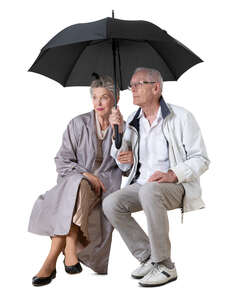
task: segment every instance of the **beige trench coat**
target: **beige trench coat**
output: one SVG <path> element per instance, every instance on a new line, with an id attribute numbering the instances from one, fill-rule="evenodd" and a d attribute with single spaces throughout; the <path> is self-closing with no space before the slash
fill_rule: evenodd
<path id="1" fill-rule="evenodd" d="M 69 123 L 63 135 L 62 145 L 55 158 L 56 168 L 58 173 L 57 184 L 51 189 L 38 197 L 33 207 L 29 222 L 28 231 L 33 233 L 50 236 L 68 234 L 70 228 L 79 185 L 83 177 L 82 172 L 92 172 L 96 156 L 97 146 L 97 142 L 94 110 L 90 112 L 83 114 L 72 119 Z M 103 213 L 101 203 L 95 207 L 89 218 L 88 223 L 89 236 L 91 241 L 90 244 L 79 253 L 79 260 L 91 268 L 96 272 L 106 274 L 107 271 L 113 228 Z M 102 194 L 102 201 L 106 196 L 120 188 L 122 174 L 115 161 L 110 155 L 110 151 L 112 140 L 112 128 L 110 127 L 107 132 L 102 144 L 103 158 L 98 174 L 98 176 L 106 188 L 106 192 Z"/>

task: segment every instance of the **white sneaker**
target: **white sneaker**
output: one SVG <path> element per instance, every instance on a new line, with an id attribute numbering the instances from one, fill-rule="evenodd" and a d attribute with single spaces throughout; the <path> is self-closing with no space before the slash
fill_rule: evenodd
<path id="1" fill-rule="evenodd" d="M 140 279 L 144 277 L 147 274 L 153 269 L 153 264 L 151 263 L 151 259 L 148 259 L 147 261 L 143 263 L 131 273 L 131 276 L 136 279 Z"/>
<path id="2" fill-rule="evenodd" d="M 177 274 L 175 266 L 174 267 L 173 269 L 170 269 L 160 263 L 160 264 L 155 263 L 152 270 L 139 281 L 139 284 L 142 286 L 147 287 L 151 287 L 160 286 L 175 280 L 177 279 Z"/>

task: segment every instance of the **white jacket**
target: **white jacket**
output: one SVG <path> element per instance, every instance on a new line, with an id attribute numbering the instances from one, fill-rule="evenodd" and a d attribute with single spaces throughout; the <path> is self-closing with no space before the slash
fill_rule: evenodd
<path id="1" fill-rule="evenodd" d="M 162 127 L 163 132 L 168 143 L 169 151 L 169 155 L 170 169 L 175 172 L 178 179 L 177 184 L 181 183 L 184 187 L 185 191 L 182 208 L 182 213 L 206 207 L 201 197 L 200 177 L 208 168 L 210 163 L 200 129 L 192 113 L 182 107 L 164 102 L 164 100 L 161 96 L 160 103 L 163 120 Z M 111 155 L 116 161 L 119 167 L 122 171 L 126 171 L 130 170 L 129 176 L 126 185 L 130 184 L 135 178 L 138 163 L 139 133 L 139 122 L 137 117 L 142 109 L 139 108 L 138 110 L 130 115 L 126 123 L 126 127 L 124 131 L 121 149 L 117 150 L 114 141 L 111 150 Z M 131 164 L 121 164 L 116 160 L 119 151 L 126 150 L 131 147 L 134 157 L 134 163 L 131 170 Z"/>

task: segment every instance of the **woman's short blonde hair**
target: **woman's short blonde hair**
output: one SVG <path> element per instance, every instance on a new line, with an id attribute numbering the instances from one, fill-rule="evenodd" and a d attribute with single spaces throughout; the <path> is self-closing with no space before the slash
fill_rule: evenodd
<path id="1" fill-rule="evenodd" d="M 111 92 L 114 98 L 115 98 L 114 91 L 114 84 L 113 80 L 110 76 L 106 75 L 102 75 L 98 78 L 96 79 L 91 82 L 90 90 L 91 98 L 93 94 L 93 88 L 97 88 L 100 87 L 105 88 Z M 119 98 L 120 89 L 119 88 L 118 83 L 117 85 L 117 97 Z"/>

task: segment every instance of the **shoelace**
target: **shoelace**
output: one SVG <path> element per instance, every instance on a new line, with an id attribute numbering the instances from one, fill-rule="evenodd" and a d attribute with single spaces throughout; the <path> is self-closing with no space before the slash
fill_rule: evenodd
<path id="1" fill-rule="evenodd" d="M 150 261 L 148 260 L 146 261 L 141 263 L 141 267 L 143 267 L 150 263 Z"/>
<path id="2" fill-rule="evenodd" d="M 157 273 L 161 272 L 160 267 L 157 263 L 154 263 L 153 268 L 145 277 L 147 279 L 153 275 Z"/>
<path id="3" fill-rule="evenodd" d="M 150 263 L 150 258 L 149 256 L 146 260 L 141 263 L 141 265 L 142 267 Z"/>

